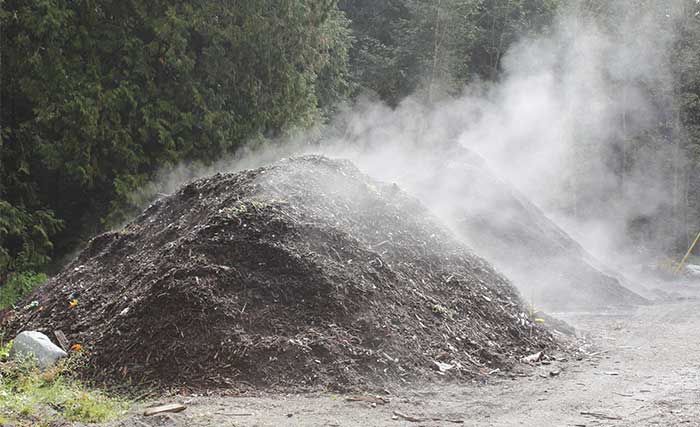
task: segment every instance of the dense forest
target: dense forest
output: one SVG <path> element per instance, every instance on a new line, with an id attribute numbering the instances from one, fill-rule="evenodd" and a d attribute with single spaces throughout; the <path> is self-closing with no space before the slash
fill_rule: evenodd
<path id="1" fill-rule="evenodd" d="M 630 236 L 640 245 L 653 238 L 644 230 L 652 225 L 665 240 L 660 249 L 672 253 L 683 251 L 700 225 L 700 174 L 697 167 L 700 160 L 700 4 L 695 0 L 658 1 L 650 0 L 582 0 L 570 2 L 554 0 L 253 0 L 232 2 L 224 0 L 171 1 L 99 0 L 4 0 L 0 2 L 1 47 L 0 138 L 0 282 L 20 292 L 42 278 L 96 233 L 120 225 L 147 202 L 137 192 L 161 169 L 187 162 L 211 163 L 251 142 L 262 143 L 329 121 L 338 106 L 363 96 L 395 107 L 410 96 L 426 105 L 459 95 L 467 84 L 497 84 L 503 77 L 503 58 L 510 47 L 522 38 L 549 32 L 563 12 L 596 22 L 603 32 L 616 33 L 622 15 L 630 9 L 650 17 L 659 37 L 671 40 L 667 50 L 658 53 L 670 66 L 670 79 L 660 83 L 641 73 L 631 80 L 608 76 L 621 92 L 633 84 L 654 108 L 651 125 L 629 128 L 642 130 L 616 133 L 603 156 L 619 183 L 606 191 L 606 198 L 635 198 L 625 181 L 650 154 L 663 162 L 669 202 L 645 215 L 625 218 Z M 571 183 L 570 193 L 577 195 L 559 205 L 560 211 L 584 218 L 600 211 L 583 180 Z M 630 111 L 619 111 L 620 129 L 628 129 Z"/>

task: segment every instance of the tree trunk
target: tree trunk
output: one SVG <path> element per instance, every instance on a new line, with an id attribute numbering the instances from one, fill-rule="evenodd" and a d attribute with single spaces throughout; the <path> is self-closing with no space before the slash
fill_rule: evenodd
<path id="1" fill-rule="evenodd" d="M 435 83 L 440 53 L 441 51 L 442 39 L 441 12 L 442 0 L 438 0 L 436 4 L 436 13 L 434 29 L 434 43 L 432 67 L 428 88 L 428 102 L 432 103 L 434 98 L 433 89 Z"/>

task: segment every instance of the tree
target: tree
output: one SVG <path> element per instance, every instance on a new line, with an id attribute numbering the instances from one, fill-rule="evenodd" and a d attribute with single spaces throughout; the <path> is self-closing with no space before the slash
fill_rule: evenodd
<path id="1" fill-rule="evenodd" d="M 498 79 L 503 52 L 519 37 L 543 30 L 552 20 L 558 5 L 558 0 L 522 0 L 516 1 L 494 0 L 394 0 L 364 1 L 341 1 L 340 6 L 351 20 L 354 35 L 357 40 L 351 51 L 350 62 L 353 77 L 359 87 L 378 94 L 381 99 L 393 106 L 408 95 L 418 95 L 429 101 L 459 92 L 466 83 L 478 79 L 492 81 Z"/>
<path id="2" fill-rule="evenodd" d="M 471 66 L 473 72 L 485 80 L 495 81 L 499 77 L 502 58 L 506 51 L 518 38 L 545 32 L 552 22 L 559 9 L 559 0 L 480 0 L 477 10 L 473 19 L 477 26 L 475 39 L 468 53 L 472 60 Z"/>
<path id="3" fill-rule="evenodd" d="M 391 104 L 396 104 L 401 97 L 405 96 L 406 89 L 401 88 L 405 73 L 398 69 L 397 62 L 397 49 L 399 42 L 397 38 L 397 26 L 401 19 L 405 19 L 409 13 L 403 0 L 339 0 L 339 7 L 349 19 L 354 41 L 349 53 L 349 64 L 351 77 L 357 92 L 370 92 L 376 94 L 383 100 Z"/>
<path id="4" fill-rule="evenodd" d="M 170 1 L 102 0 L 7 0 L 2 3 L 2 73 L 0 198 L 14 218 L 26 224 L 13 230 L 45 226 L 46 238 L 55 241 L 58 253 L 66 253 L 90 235 L 125 220 L 143 202 L 133 196 L 161 168 L 183 161 L 214 161 L 248 141 L 281 134 L 296 127 L 309 126 L 320 117 L 321 108 L 328 108 L 347 92 L 345 60 L 349 43 L 348 25 L 332 0 L 261 0 L 238 2 L 227 0 Z M 4 252 L 12 255 L 7 238 L 0 240 Z M 65 225 L 61 232 L 53 219 L 61 220 Z"/>

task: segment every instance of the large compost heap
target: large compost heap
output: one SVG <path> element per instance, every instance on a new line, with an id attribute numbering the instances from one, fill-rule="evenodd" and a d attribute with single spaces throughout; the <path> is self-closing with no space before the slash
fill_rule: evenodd
<path id="1" fill-rule="evenodd" d="M 181 188 L 177 193 L 157 201 L 123 229 L 97 236 L 63 272 L 48 281 L 24 302 L 25 306 L 6 316 L 4 328 L 12 334 L 20 330 L 63 331 L 71 343 L 81 343 L 89 358 L 86 368 L 95 380 L 129 380 L 167 386 L 250 386 L 271 389 L 295 387 L 344 389 L 440 375 L 467 378 L 476 373 L 510 365 L 524 355 L 554 344 L 550 334 L 531 322 L 515 289 L 485 261 L 471 253 L 438 224 L 424 206 L 394 185 L 377 182 L 360 173 L 351 163 L 317 156 L 304 156 L 281 161 L 268 167 L 200 179 Z"/>
<path id="2" fill-rule="evenodd" d="M 647 304 L 647 300 L 626 287 L 624 278 L 607 268 L 593 257 L 574 239 L 547 217 L 545 213 L 509 184 L 497 178 L 478 155 L 456 144 L 449 144 L 441 149 L 435 148 L 421 156 L 423 174 L 410 176 L 406 183 L 413 193 L 419 195 L 425 203 L 433 207 L 465 242 L 494 265 L 515 283 L 528 304 L 551 310 L 569 310 L 599 308 L 609 306 Z"/>

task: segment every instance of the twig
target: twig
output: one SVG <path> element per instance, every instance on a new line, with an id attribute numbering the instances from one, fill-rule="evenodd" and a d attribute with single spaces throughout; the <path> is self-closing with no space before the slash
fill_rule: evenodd
<path id="1" fill-rule="evenodd" d="M 613 394 L 618 395 L 624 397 L 634 397 L 634 396 L 630 394 L 626 394 L 614 392 L 612 392 Z"/>
<path id="2" fill-rule="evenodd" d="M 343 260 L 337 251 L 333 246 L 330 246 L 330 248 L 335 254 L 340 262 L 343 263 Z"/>
<path id="3" fill-rule="evenodd" d="M 409 415 L 403 414 L 397 411 L 393 411 L 393 415 L 403 419 L 410 422 L 414 422 L 437 421 L 442 421 L 450 423 L 458 424 L 462 424 L 465 422 L 462 420 L 458 420 L 446 419 L 434 417 L 423 418 L 415 417 Z"/>
<path id="4" fill-rule="evenodd" d="M 397 411 L 393 411 L 394 415 L 407 421 L 414 422 L 419 422 L 428 421 L 431 419 L 425 418 L 419 418 L 408 415 L 403 414 Z"/>
<path id="5" fill-rule="evenodd" d="M 218 415 L 233 416 L 252 416 L 255 414 L 251 413 L 234 413 L 218 412 L 214 412 Z"/>
<path id="6" fill-rule="evenodd" d="M 622 417 L 616 416 L 612 416 L 604 414 L 599 413 L 582 411 L 580 414 L 585 416 L 589 416 L 601 419 L 612 420 L 622 420 Z"/>
<path id="7" fill-rule="evenodd" d="M 347 401 L 360 401 L 379 404 L 380 405 L 384 405 L 391 402 L 389 400 L 381 397 L 369 396 L 351 396 L 346 398 Z"/>

